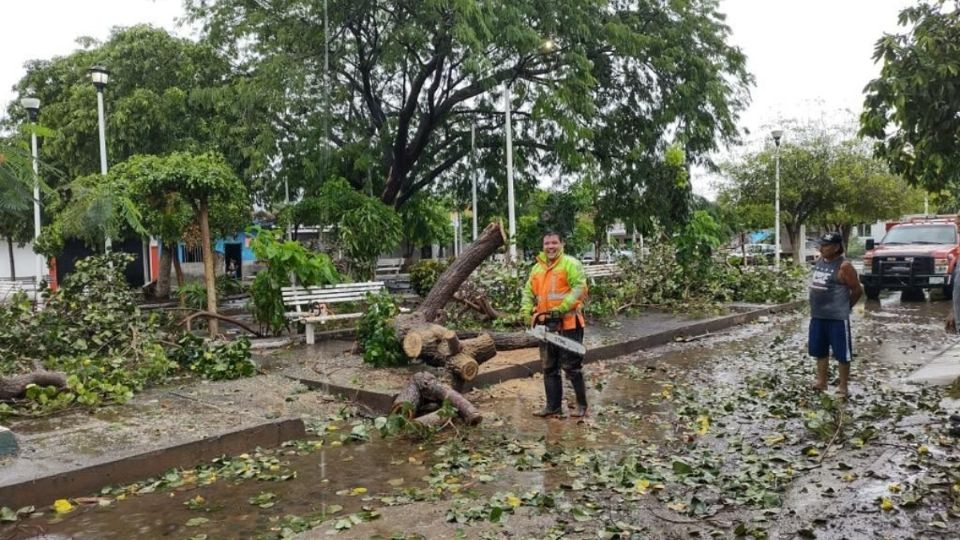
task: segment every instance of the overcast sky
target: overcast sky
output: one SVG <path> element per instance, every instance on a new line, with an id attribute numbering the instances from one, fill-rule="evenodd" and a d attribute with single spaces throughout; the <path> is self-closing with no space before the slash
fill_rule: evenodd
<path id="1" fill-rule="evenodd" d="M 746 138 L 755 142 L 781 119 L 838 118 L 844 109 L 858 113 L 862 105 L 862 89 L 880 70 L 871 60 L 874 43 L 883 33 L 896 31 L 897 15 L 902 8 L 915 2 L 905 0 L 721 0 L 721 11 L 727 13 L 733 42 L 748 55 L 748 68 L 756 78 L 751 107 L 744 113 L 740 125 L 753 133 Z M 145 22 L 176 31 L 175 20 L 182 15 L 182 0 L 32 0 L 28 2 L 5 0 L 3 9 L 5 28 L 0 34 L 0 104 L 5 112 L 7 102 L 18 97 L 10 89 L 24 74 L 23 64 L 28 60 L 68 54 L 76 48 L 75 39 L 82 35 L 104 40 L 111 28 Z M 710 195 L 712 191 L 709 178 L 695 170 L 694 187 L 697 192 Z"/>

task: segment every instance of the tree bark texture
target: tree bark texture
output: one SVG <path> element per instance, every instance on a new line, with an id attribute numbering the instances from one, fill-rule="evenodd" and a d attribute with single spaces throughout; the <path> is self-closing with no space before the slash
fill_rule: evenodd
<path id="1" fill-rule="evenodd" d="M 207 201 L 203 200 L 200 204 L 199 213 L 199 217 L 202 239 L 203 262 L 206 288 L 207 311 L 213 314 L 217 314 L 217 305 L 215 275 L 214 260 L 214 256 L 211 242 L 212 240 L 209 225 L 209 210 Z M 208 324 L 209 336 L 216 337 L 219 332 L 219 326 L 217 318 L 208 318 Z"/>
<path id="2" fill-rule="evenodd" d="M 494 342 L 496 350 L 501 351 L 539 347 L 541 342 L 535 338 L 523 332 L 490 332 L 489 334 Z M 480 333 L 468 331 L 461 331 L 456 333 L 461 341 L 477 337 Z"/>
<path id="3" fill-rule="evenodd" d="M 52 386 L 63 389 L 66 385 L 66 375 L 62 373 L 43 370 L 37 370 L 32 372 L 20 375 L 4 378 L 0 378 L 0 401 L 10 400 L 24 397 L 27 385 L 36 384 L 39 386 Z"/>

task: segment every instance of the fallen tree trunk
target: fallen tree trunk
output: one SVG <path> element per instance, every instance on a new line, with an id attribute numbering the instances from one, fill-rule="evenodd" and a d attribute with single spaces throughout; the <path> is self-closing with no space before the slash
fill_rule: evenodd
<path id="1" fill-rule="evenodd" d="M 35 384 L 39 386 L 53 386 L 61 389 L 66 386 L 66 377 L 65 373 L 47 371 L 43 369 L 24 374 L 5 378 L 0 378 L 0 401 L 6 401 L 24 397 L 26 391 L 26 387 L 31 384 Z"/>
<path id="2" fill-rule="evenodd" d="M 539 340 L 523 332 L 488 332 L 492 338 L 497 351 L 512 350 L 538 347 L 541 343 Z M 470 339 L 481 335 L 479 332 L 467 331 L 458 331 L 457 336 L 462 340 Z"/>

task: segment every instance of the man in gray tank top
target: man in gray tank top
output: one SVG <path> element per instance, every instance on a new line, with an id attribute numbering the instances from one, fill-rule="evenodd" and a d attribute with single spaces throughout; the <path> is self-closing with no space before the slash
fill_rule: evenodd
<path id="1" fill-rule="evenodd" d="M 847 396 L 851 360 L 853 356 L 852 337 L 849 318 L 852 307 L 858 302 L 862 294 L 862 288 L 857 274 L 851 263 L 843 255 L 842 236 L 838 233 L 827 233 L 820 238 L 820 257 L 814 266 L 809 291 L 809 301 L 811 312 L 808 345 L 809 354 L 817 359 L 817 373 L 813 388 L 819 391 L 826 390 L 829 368 L 830 351 L 839 363 L 839 379 L 837 395 L 843 397 Z"/>

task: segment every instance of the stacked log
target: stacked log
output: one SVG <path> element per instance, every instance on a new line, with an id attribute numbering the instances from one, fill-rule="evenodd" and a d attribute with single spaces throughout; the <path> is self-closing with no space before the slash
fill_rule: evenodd
<path id="1" fill-rule="evenodd" d="M 428 402 L 438 402 L 449 401 L 457 411 L 459 417 L 468 425 L 478 425 L 482 420 L 482 415 L 478 409 L 458 392 L 443 384 L 431 374 L 426 372 L 421 372 L 412 376 L 407 386 L 402 389 L 395 399 L 391 410 L 391 414 L 401 414 L 410 419 L 415 419 L 424 425 L 435 426 L 445 423 L 442 416 L 435 411 L 422 416 Z"/>

